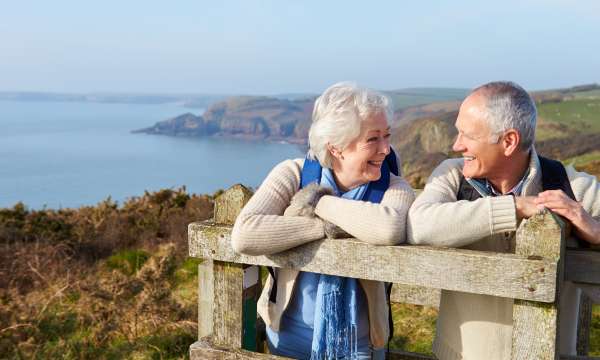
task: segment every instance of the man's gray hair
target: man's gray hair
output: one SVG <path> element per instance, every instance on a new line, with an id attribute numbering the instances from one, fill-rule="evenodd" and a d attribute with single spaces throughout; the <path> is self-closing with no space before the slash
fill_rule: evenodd
<path id="1" fill-rule="evenodd" d="M 485 84 L 473 90 L 471 94 L 478 93 L 484 96 L 486 100 L 486 110 L 484 118 L 493 134 L 499 134 L 510 129 L 514 129 L 518 131 L 521 138 L 519 146 L 521 150 L 529 150 L 534 142 L 537 117 L 537 109 L 534 101 L 528 93 L 520 86 L 514 82 L 502 81 L 498 81 Z"/>
<path id="2" fill-rule="evenodd" d="M 329 87 L 316 99 L 312 115 L 312 122 L 309 132 L 309 149 L 308 154 L 309 158 L 318 160 L 323 167 L 332 168 L 332 156 L 328 149 L 328 144 L 342 151 L 354 140 L 359 136 L 361 129 L 361 122 L 374 115 L 385 114 L 388 123 L 392 116 L 390 102 L 386 96 L 376 91 L 358 86 L 354 83 L 340 82 Z"/>

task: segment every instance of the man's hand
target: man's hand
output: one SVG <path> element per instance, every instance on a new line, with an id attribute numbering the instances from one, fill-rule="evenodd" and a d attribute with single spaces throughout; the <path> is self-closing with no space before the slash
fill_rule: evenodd
<path id="1" fill-rule="evenodd" d="M 540 207 L 536 202 L 537 197 L 533 196 L 515 196 L 515 204 L 517 219 L 520 220 L 528 218 L 535 215 L 539 213 L 544 209 L 542 204 Z"/>
<path id="2" fill-rule="evenodd" d="M 571 222 L 577 234 L 580 238 L 593 244 L 600 244 L 600 223 L 593 218 L 590 214 L 585 211 L 580 203 L 575 201 L 570 198 L 561 190 L 550 190 L 539 193 L 535 201 L 538 206 L 543 206 L 564 217 Z"/>

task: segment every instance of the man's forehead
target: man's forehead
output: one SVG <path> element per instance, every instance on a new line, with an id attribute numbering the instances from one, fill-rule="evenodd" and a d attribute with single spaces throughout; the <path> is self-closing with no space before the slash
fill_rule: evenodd
<path id="1" fill-rule="evenodd" d="M 484 121 L 485 113 L 485 99 L 483 96 L 476 94 L 472 94 L 464 100 L 461 105 L 455 125 L 458 129 L 463 130 L 471 129 L 473 130 L 482 128 L 486 129 L 488 124 Z"/>
<path id="2" fill-rule="evenodd" d="M 468 96 L 463 102 L 460 107 L 460 111 L 473 117 L 481 119 L 485 116 L 486 98 L 482 95 L 478 93 L 475 93 Z"/>

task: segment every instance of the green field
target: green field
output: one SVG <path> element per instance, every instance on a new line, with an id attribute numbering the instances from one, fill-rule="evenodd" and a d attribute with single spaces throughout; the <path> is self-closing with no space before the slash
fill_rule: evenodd
<path id="1" fill-rule="evenodd" d="M 542 122 L 549 122 L 564 126 L 569 130 L 577 132 L 595 133 L 600 131 L 600 98 L 576 98 L 554 103 L 544 103 L 538 105 L 538 113 Z"/>
<path id="2" fill-rule="evenodd" d="M 406 89 L 385 91 L 384 93 L 389 97 L 392 102 L 395 111 L 408 107 L 413 106 L 428 104 L 436 102 L 442 102 L 456 100 L 462 100 L 468 94 L 469 90 L 465 89 L 451 88 L 416 88 L 412 89 Z"/>
<path id="3" fill-rule="evenodd" d="M 600 89 L 596 89 L 596 90 L 585 91 L 573 93 L 572 95 L 576 98 L 600 98 Z"/>

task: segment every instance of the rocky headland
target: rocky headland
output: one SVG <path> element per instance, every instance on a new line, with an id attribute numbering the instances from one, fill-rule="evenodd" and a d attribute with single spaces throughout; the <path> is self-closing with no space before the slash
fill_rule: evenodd
<path id="1" fill-rule="evenodd" d="M 293 143 L 305 143 L 307 137 L 310 119 L 314 98 L 293 100 L 265 97 L 241 96 L 239 97 L 232 97 L 212 105 L 201 115 L 196 115 L 188 113 L 157 123 L 150 127 L 133 131 L 136 133 L 141 133 L 177 136 L 199 136 L 228 137 L 250 139 L 261 139 L 273 141 L 285 141 Z"/>
<path id="2" fill-rule="evenodd" d="M 237 96 L 212 104 L 201 116 L 188 113 L 157 123 L 153 126 L 135 131 L 141 133 L 177 136 L 204 136 L 238 138 L 253 140 L 284 141 L 306 146 L 309 126 L 315 96 L 289 98 L 256 96 Z M 452 152 L 452 145 L 457 132 L 454 125 L 462 97 L 467 92 L 457 89 L 432 89 L 416 91 L 416 89 L 385 92 L 396 105 L 392 125 L 392 145 L 403 157 L 403 175 L 416 187 L 422 187 L 434 167 L 444 159 L 459 155 Z M 600 172 L 600 85 L 592 84 L 562 89 L 545 90 L 532 93 L 537 104 L 539 113 L 536 148 L 539 153 L 565 161 L 574 162 L 587 171 L 595 174 Z"/>

